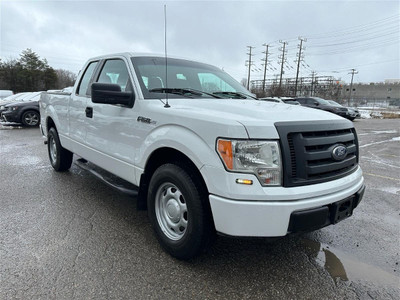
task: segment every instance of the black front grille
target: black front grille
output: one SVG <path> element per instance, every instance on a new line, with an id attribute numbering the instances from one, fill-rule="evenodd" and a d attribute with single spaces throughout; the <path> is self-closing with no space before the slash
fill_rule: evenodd
<path id="1" fill-rule="evenodd" d="M 351 122 L 345 120 L 341 121 L 301 122 L 281 122 L 275 124 L 280 136 L 284 171 L 284 186 L 288 187 L 320 183 L 336 179 L 347 175 L 356 170 L 358 163 L 358 144 L 356 132 Z M 340 145 L 344 145 L 347 149 L 347 153 L 343 160 L 337 160 L 332 156 L 333 149 Z"/>

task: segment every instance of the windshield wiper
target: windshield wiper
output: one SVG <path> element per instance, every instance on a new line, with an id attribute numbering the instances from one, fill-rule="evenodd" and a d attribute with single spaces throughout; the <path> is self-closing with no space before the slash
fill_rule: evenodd
<path id="1" fill-rule="evenodd" d="M 156 88 L 149 90 L 149 92 L 156 93 L 168 93 L 180 95 L 185 96 L 190 96 L 188 95 L 194 96 L 198 96 L 207 95 L 214 98 L 221 98 L 219 96 L 205 92 L 199 90 L 188 88 Z"/>
<path id="2" fill-rule="evenodd" d="M 221 95 L 226 98 L 229 97 L 233 97 L 235 99 L 248 99 L 246 98 L 256 99 L 256 98 L 246 94 L 238 92 L 220 91 L 212 93 L 215 95 Z"/>

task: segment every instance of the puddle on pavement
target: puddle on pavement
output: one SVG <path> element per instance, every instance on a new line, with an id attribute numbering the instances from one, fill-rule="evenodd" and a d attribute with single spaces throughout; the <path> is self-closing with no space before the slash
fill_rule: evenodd
<path id="1" fill-rule="evenodd" d="M 348 281 L 356 281 L 358 280 L 390 286 L 398 288 L 400 283 L 400 278 L 395 275 L 390 273 L 375 266 L 362 262 L 355 258 L 339 250 L 325 244 L 322 244 L 316 241 L 307 239 L 303 239 L 302 242 L 311 252 L 311 257 L 323 268 L 329 273 L 335 283 L 339 280 Z"/>

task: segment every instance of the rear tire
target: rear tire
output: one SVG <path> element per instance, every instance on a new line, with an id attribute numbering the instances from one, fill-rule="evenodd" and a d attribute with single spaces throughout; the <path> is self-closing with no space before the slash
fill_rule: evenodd
<path id="1" fill-rule="evenodd" d="M 210 244 L 215 234 L 208 202 L 208 193 L 196 176 L 190 174 L 183 168 L 177 165 L 168 163 L 159 167 L 154 173 L 150 181 L 148 193 L 148 213 L 151 224 L 162 247 L 171 255 L 179 259 L 187 260 L 194 257 Z"/>
<path id="2" fill-rule="evenodd" d="M 55 170 L 59 172 L 68 170 L 72 166 L 73 153 L 66 149 L 62 147 L 59 138 L 58 134 L 55 128 L 53 126 L 49 131 L 47 136 L 48 140 L 47 143 L 50 162 L 52 166 Z"/>

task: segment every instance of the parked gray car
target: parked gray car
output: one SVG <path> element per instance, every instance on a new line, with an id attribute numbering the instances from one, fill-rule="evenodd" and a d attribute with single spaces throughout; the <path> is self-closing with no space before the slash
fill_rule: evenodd
<path id="1" fill-rule="evenodd" d="M 2 106 L 0 113 L 0 119 L 4 121 L 9 122 L 21 123 L 26 126 L 32 127 L 34 126 L 38 126 L 40 122 L 39 102 L 41 92 L 33 92 L 26 95 L 19 101 L 12 101 L 7 104 Z"/>
<path id="2" fill-rule="evenodd" d="M 360 118 L 361 114 L 359 113 L 358 109 L 349 107 L 346 107 L 348 111 L 348 116 L 347 118 L 352 121 L 357 118 Z M 335 106 L 341 107 L 345 107 L 335 101 L 331 100 L 327 100 L 329 103 Z"/>

